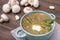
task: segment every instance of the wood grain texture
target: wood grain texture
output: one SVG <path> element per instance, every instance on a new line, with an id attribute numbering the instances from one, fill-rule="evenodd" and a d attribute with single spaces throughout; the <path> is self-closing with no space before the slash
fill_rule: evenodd
<path id="1" fill-rule="evenodd" d="M 19 25 L 19 21 L 16 21 L 14 16 L 16 15 L 16 14 L 14 14 L 11 12 L 9 14 L 5 14 L 9 16 L 8 17 L 10 18 L 10 21 L 6 23 L 0 24 L 0 40 L 16 40 L 11 36 L 10 32 L 11 30 L 17 28 Z M 60 25 L 60 0 L 39 0 L 40 2 L 40 6 L 37 10 L 36 8 L 37 11 L 38 9 L 41 10 L 51 13 L 55 14 L 56 16 L 56 20 Z M 2 5 L 8 2 L 8 0 L 0 0 L 0 15 L 5 12 L 2 11 Z M 54 5 L 56 8 L 53 10 L 51 10 L 48 8 L 50 5 Z M 22 9 L 25 7 L 21 7 L 21 12 L 18 13 L 20 14 L 17 14 L 18 15 L 20 16 L 20 19 L 21 17 L 24 13 L 23 14 Z M 32 8 L 34 9 L 33 6 Z"/>

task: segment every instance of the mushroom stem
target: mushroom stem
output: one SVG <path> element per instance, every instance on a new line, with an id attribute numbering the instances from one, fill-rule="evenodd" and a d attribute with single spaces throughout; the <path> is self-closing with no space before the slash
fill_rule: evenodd
<path id="1" fill-rule="evenodd" d="M 39 0 L 34 0 L 33 6 L 36 8 L 39 7 Z"/>
<path id="2" fill-rule="evenodd" d="M 0 23 L 4 23 L 2 22 L 4 21 L 1 17 L 0 22 Z"/>

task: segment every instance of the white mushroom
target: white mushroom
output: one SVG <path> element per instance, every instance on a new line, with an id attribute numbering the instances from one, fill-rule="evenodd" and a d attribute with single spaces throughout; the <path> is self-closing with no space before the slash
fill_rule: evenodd
<path id="1" fill-rule="evenodd" d="M 19 20 L 20 18 L 17 14 L 15 17 L 16 20 Z"/>
<path id="2" fill-rule="evenodd" d="M 28 0 L 28 2 L 32 7 L 33 5 L 34 0 Z"/>
<path id="3" fill-rule="evenodd" d="M 20 5 L 24 6 L 28 1 L 29 0 L 21 0 Z"/>
<path id="4" fill-rule="evenodd" d="M 10 12 L 11 8 L 9 4 L 4 4 L 2 8 L 3 12 L 7 13 Z"/>
<path id="5" fill-rule="evenodd" d="M 35 8 L 39 7 L 39 0 L 34 0 L 33 5 Z"/>
<path id="6" fill-rule="evenodd" d="M 3 11 L 6 13 L 10 12 L 10 10 L 12 9 L 13 13 L 16 13 L 20 11 L 20 6 L 19 6 L 19 2 L 17 0 L 9 0 L 7 4 L 4 4 L 2 8 Z M 15 7 L 16 6 L 16 7 Z M 14 7 L 14 8 L 13 7 Z M 18 9 L 18 10 L 17 9 Z M 17 11 L 16 11 L 17 10 Z"/>
<path id="7" fill-rule="evenodd" d="M 18 13 L 20 10 L 19 2 L 16 0 L 9 0 L 9 2 L 8 2 L 11 6 L 13 14 L 14 13 Z"/>
<path id="8" fill-rule="evenodd" d="M 11 7 L 15 5 L 19 5 L 19 2 L 16 0 L 9 0 L 9 2 L 7 3 L 9 3 Z"/>
<path id="9" fill-rule="evenodd" d="M 13 13 L 17 13 L 20 12 L 20 6 L 19 5 L 16 5 L 12 6 L 12 11 Z"/>
<path id="10" fill-rule="evenodd" d="M 49 6 L 49 9 L 55 9 L 55 6 Z"/>
<path id="11" fill-rule="evenodd" d="M 0 22 L 7 21 L 9 20 L 8 16 L 4 14 L 2 14 L 1 17 Z"/>
<path id="12" fill-rule="evenodd" d="M 33 9 L 30 7 L 25 7 L 23 10 L 24 13 L 28 13 L 32 11 Z"/>

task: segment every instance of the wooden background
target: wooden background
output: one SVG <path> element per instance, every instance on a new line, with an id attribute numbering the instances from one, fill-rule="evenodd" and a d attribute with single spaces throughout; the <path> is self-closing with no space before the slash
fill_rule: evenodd
<path id="1" fill-rule="evenodd" d="M 10 20 L 10 21 L 6 23 L 0 24 L 0 40 L 15 40 L 10 33 L 11 30 L 17 28 L 19 25 L 19 21 L 16 21 L 14 16 L 16 15 L 16 14 L 14 14 L 11 12 L 9 14 L 5 14 L 9 16 Z M 60 0 L 39 0 L 40 2 L 40 7 L 37 9 L 41 10 L 52 13 L 56 15 L 56 20 L 60 25 Z M 2 11 L 2 5 L 8 2 L 8 0 L 0 0 L 0 15 L 5 12 Z M 53 10 L 51 10 L 48 8 L 50 5 L 54 5 L 56 8 Z M 21 12 L 18 13 L 20 14 L 17 14 L 18 15 L 20 16 L 20 19 L 21 17 L 24 13 L 23 14 L 22 9 L 25 7 L 21 7 Z M 34 9 L 34 8 L 33 7 L 33 9 Z"/>

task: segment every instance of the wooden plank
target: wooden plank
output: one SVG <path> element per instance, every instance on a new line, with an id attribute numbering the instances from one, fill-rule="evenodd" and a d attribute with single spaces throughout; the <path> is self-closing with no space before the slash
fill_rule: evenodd
<path id="1" fill-rule="evenodd" d="M 54 6 L 54 4 L 58 6 L 60 6 L 60 0 L 39 0 L 42 1 L 47 2 L 53 4 Z"/>
<path id="2" fill-rule="evenodd" d="M 16 14 L 13 14 L 11 11 L 8 15 L 7 13 L 6 16 L 7 14 L 10 19 L 10 21 L 6 23 L 0 24 L 0 40 L 15 40 L 10 33 L 11 30 L 17 28 L 19 25 L 20 21 L 16 21 L 15 18 L 15 16 Z M 55 14 L 57 18 L 56 17 L 56 21 L 60 24 L 60 8 L 59 10 L 60 6 L 60 0 L 39 0 L 40 2 L 40 7 L 36 10 L 41 10 L 51 13 Z M 2 5 L 8 2 L 8 0 L 0 0 L 0 15 L 5 12 L 2 11 Z M 23 12 L 23 8 L 25 7 L 21 7 L 21 12 L 18 12 L 20 13 L 16 15 L 19 15 L 20 17 L 21 19 L 21 17 L 24 13 Z M 56 8 L 53 10 L 51 10 L 48 8 L 50 5 L 54 5 Z M 36 8 L 31 7 L 34 9 Z"/>

